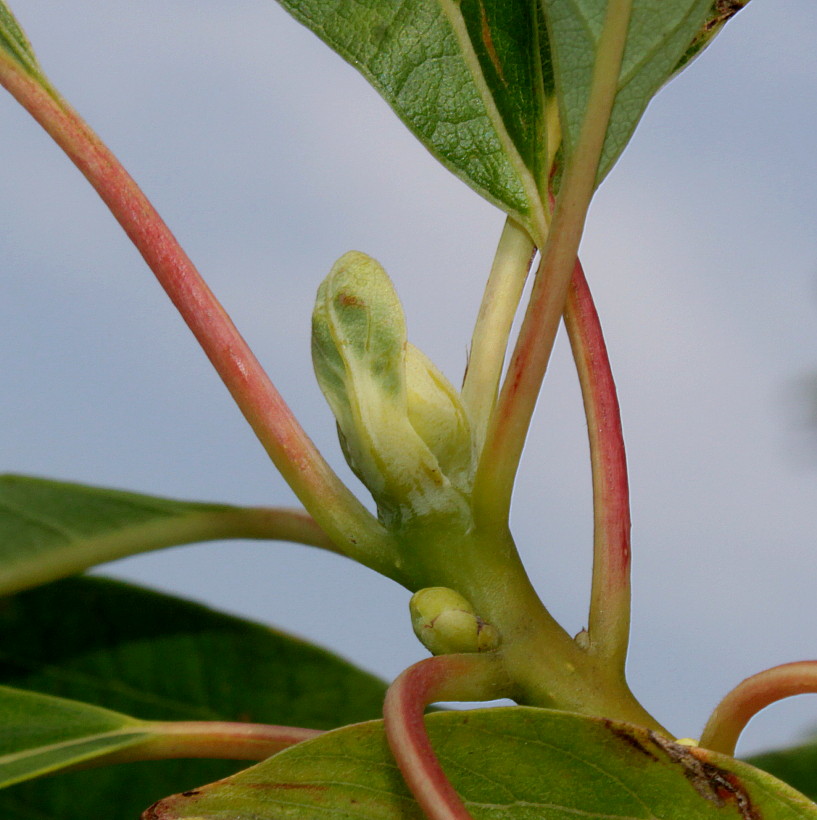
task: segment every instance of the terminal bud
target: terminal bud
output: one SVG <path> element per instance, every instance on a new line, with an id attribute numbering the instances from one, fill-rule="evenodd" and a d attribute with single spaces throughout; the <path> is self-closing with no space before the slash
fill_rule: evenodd
<path id="1" fill-rule="evenodd" d="M 389 523 L 452 505 L 452 488 L 464 493 L 470 480 L 472 461 L 470 427 L 456 390 L 421 352 L 407 343 L 403 310 L 387 274 L 376 261 L 359 252 L 349 252 L 338 260 L 318 290 L 312 325 L 312 357 L 317 380 L 336 418 L 341 445 L 349 465 L 373 495 L 382 519 Z M 462 505 L 462 498 L 458 495 L 454 503 Z"/>

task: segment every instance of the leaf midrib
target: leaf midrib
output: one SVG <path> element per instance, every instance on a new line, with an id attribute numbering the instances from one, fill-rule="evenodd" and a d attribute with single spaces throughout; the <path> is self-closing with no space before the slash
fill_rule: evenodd
<path id="1" fill-rule="evenodd" d="M 451 0 L 434 0 L 448 21 L 460 47 L 462 56 L 485 107 L 486 112 L 509 162 L 514 169 L 525 193 L 531 211 L 527 220 L 520 214 L 539 245 L 543 244 L 546 232 L 546 220 L 537 182 L 532 173 L 524 161 L 506 128 L 477 56 L 459 7 Z"/>

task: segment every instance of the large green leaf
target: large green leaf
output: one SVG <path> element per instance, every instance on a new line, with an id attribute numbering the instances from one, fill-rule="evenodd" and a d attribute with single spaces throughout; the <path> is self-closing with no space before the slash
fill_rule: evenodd
<path id="1" fill-rule="evenodd" d="M 802 792 L 813 800 L 817 801 L 817 739 L 810 743 L 792 748 L 775 751 L 753 756 L 748 761 L 754 765 L 767 771 Z"/>
<path id="2" fill-rule="evenodd" d="M 563 133 L 569 156 L 585 117 L 607 0 L 339 0 L 279 0 L 283 6 L 352 64 L 369 80 L 405 123 L 436 157 L 477 191 L 512 215 L 539 239 L 552 161 Z M 749 0 L 634 0 L 615 104 L 606 137 L 598 180 L 602 179 L 628 141 L 649 100 L 662 85 L 708 44 L 726 20 Z"/>
<path id="3" fill-rule="evenodd" d="M 322 540 L 315 527 L 311 527 L 305 516 L 295 511 L 183 502 L 132 493 L 15 475 L 1 475 L 0 480 L 0 594 L 6 594 L 73 574 L 103 562 L 172 545 L 228 538 L 291 538 L 315 544 Z"/>
<path id="4" fill-rule="evenodd" d="M 596 183 L 603 179 L 629 140 L 649 101 L 678 66 L 705 25 L 711 13 L 712 0 L 633 0 L 614 104 L 606 132 Z M 570 162 L 584 124 L 594 83 L 594 68 L 599 57 L 608 0 L 542 0 L 549 31 L 561 120 L 566 162 Z"/>
<path id="5" fill-rule="evenodd" d="M 769 775 L 735 759 L 674 744 L 646 730 L 619 723 L 546 710 L 516 707 L 431 715 L 428 719 L 429 732 L 445 770 L 475 820 L 566 820 L 577 817 L 658 820 L 806 820 L 817 817 L 817 805 Z M 227 780 L 163 800 L 143 815 L 148 820 L 230 820 L 241 817 L 260 820 L 332 817 L 377 820 L 420 820 L 422 813 L 410 798 L 387 749 L 380 721 L 333 732 L 288 750 Z"/>
<path id="6" fill-rule="evenodd" d="M 712 0 L 709 12 L 695 37 L 679 60 L 674 70 L 673 75 L 681 71 L 706 48 L 729 20 L 750 2 L 748 0 Z"/>
<path id="7" fill-rule="evenodd" d="M 111 754 L 142 742 L 152 735 L 146 724 L 115 712 L 79 702 L 0 686 L 0 788 Z"/>
<path id="8" fill-rule="evenodd" d="M 536 5 L 530 0 L 414 0 L 405 3 L 386 0 L 281 0 L 282 5 L 358 69 L 372 84 L 407 125 L 436 157 L 478 192 L 508 212 L 532 230 L 541 220 L 542 206 L 535 176 L 540 170 L 543 89 L 547 82 L 542 78 L 540 30 L 536 23 Z"/>
<path id="9" fill-rule="evenodd" d="M 273 630 L 213 612 L 205 607 L 102 579 L 76 578 L 0 600 L 0 684 L 27 689 L 91 703 L 147 720 L 227 720 L 304 726 L 324 729 L 379 716 L 386 685 L 326 652 Z M 0 816 L 5 820 L 85 820 L 92 816 L 109 820 L 133 820 L 145 806 L 162 796 L 233 773 L 241 764 L 209 761 L 167 761 L 135 764 L 69 774 L 12 787 L 0 793 Z"/>

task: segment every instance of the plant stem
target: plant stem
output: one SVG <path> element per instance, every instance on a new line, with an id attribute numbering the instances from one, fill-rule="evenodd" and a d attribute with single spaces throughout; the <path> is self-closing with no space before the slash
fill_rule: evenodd
<path id="1" fill-rule="evenodd" d="M 442 586 L 454 589 L 470 602 L 478 616 L 495 628 L 500 636 L 499 654 L 512 687 L 509 695 L 519 704 L 570 711 L 592 716 L 602 716 L 648 727 L 669 737 L 669 733 L 641 706 L 630 691 L 622 670 L 603 656 L 585 650 L 562 628 L 545 607 L 528 578 L 509 531 L 472 529 L 465 535 L 455 530 L 446 531 L 442 525 L 416 531 L 405 543 L 417 561 L 413 567 L 419 586 Z"/>
<path id="2" fill-rule="evenodd" d="M 76 542 L 68 541 L 62 548 L 50 550 L 46 559 L 36 553 L 24 557 L 6 568 L 0 579 L 0 595 L 10 594 L 75 574 L 102 563 L 167 547 L 225 539 L 251 539 L 288 541 L 321 548 L 335 553 L 342 552 L 303 510 L 276 508 L 237 508 L 225 507 L 160 519 Z"/>
<path id="3" fill-rule="evenodd" d="M 157 732 L 155 736 L 140 748 L 146 756 L 139 759 L 209 758 L 214 759 L 262 760 L 288 747 L 323 734 L 321 730 L 283 726 L 229 722 L 160 722 L 149 726 Z"/>
<path id="4" fill-rule="evenodd" d="M 462 401 L 470 419 L 476 454 L 481 451 L 490 417 L 495 405 L 511 329 L 535 251 L 534 242 L 523 228 L 509 216 L 505 222 L 473 332 L 469 357 L 461 393 Z"/>
<path id="5" fill-rule="evenodd" d="M 177 722 L 146 722 L 139 728 L 152 734 L 146 739 L 133 745 L 70 767 L 66 771 L 140 761 L 195 758 L 261 761 L 286 748 L 322 734 L 319 730 L 294 727 L 234 722 L 204 721 L 181 721 Z"/>
<path id="6" fill-rule="evenodd" d="M 462 800 L 445 774 L 433 749 L 424 721 L 424 708 L 431 703 L 442 700 L 486 700 L 502 697 L 508 693 L 508 683 L 499 658 L 491 653 L 481 654 L 434 656 L 411 666 L 400 675 L 389 688 L 384 705 L 384 724 L 389 745 L 406 782 L 429 820 L 473 820 Z"/>
<path id="7" fill-rule="evenodd" d="M 817 660 L 784 664 L 768 669 L 746 679 L 725 696 L 713 712 L 707 723 L 700 740 L 701 747 L 733 756 L 740 735 L 752 717 L 767 706 L 779 700 L 799 694 L 817 693 Z"/>
<path id="8" fill-rule="evenodd" d="M 383 528 L 346 487 L 316 449 L 226 313 L 164 222 L 124 168 L 84 121 L 50 86 L 40 85 L 7 57 L 0 56 L 0 82 L 36 119 L 88 179 L 133 242 L 195 336 L 274 463 L 306 508 L 344 553 L 390 577 L 395 577 L 394 558 Z"/>
<path id="9" fill-rule="evenodd" d="M 598 315 L 581 265 L 577 259 L 569 289 L 564 318 L 580 382 L 587 422 L 592 470 L 594 518 L 594 552 L 591 597 L 588 627 L 591 650 L 611 660 L 623 673 L 629 639 L 630 617 L 630 530 L 631 526 L 626 456 L 616 389 Z"/>
<path id="10" fill-rule="evenodd" d="M 562 314 L 589 203 L 593 193 L 607 125 L 615 98 L 631 8 L 631 0 L 609 0 L 604 25 L 597 52 L 587 110 L 575 149 L 568 161 L 528 307 L 497 405 L 492 415 L 485 444 L 476 473 L 474 492 L 475 511 L 483 520 L 497 522 L 507 521 L 515 475 Z"/>

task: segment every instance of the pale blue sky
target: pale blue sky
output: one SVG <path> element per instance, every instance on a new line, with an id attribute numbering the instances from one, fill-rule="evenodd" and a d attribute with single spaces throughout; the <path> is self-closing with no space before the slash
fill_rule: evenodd
<path id="1" fill-rule="evenodd" d="M 817 370 L 817 163 L 814 158 L 817 16 L 812 0 L 775 1 L 753 0 L 700 60 L 659 96 L 593 206 L 582 253 L 601 313 L 620 389 L 633 492 L 635 595 L 631 682 L 648 707 L 678 734 L 695 736 L 718 697 L 742 678 L 769 665 L 817 655 L 814 593 L 817 432 L 807 426 L 802 387 Z M 410 337 L 457 382 L 502 217 L 429 157 L 360 77 L 269 0 L 159 2 L 19 0 L 14 6 L 52 80 L 115 150 L 169 222 L 320 447 L 342 469 L 333 423 L 311 375 L 308 335 L 313 292 L 335 258 L 353 247 L 377 257 L 392 275 L 407 311 Z M 0 102 L 0 255 L 4 296 L 0 308 L 2 469 L 189 498 L 258 504 L 291 504 L 293 499 L 132 247 L 79 175 L 8 97 Z M 342 559 L 296 546 L 257 543 L 188 547 L 120 562 L 108 571 L 298 632 L 389 678 L 425 654 L 409 629 L 405 591 Z M 562 338 L 535 420 L 514 503 L 514 529 L 531 574 L 545 601 L 571 631 L 584 626 L 590 557 L 589 477 L 577 386 Z M 788 740 L 817 724 L 817 697 L 778 707 L 750 729 L 744 751 Z"/>

